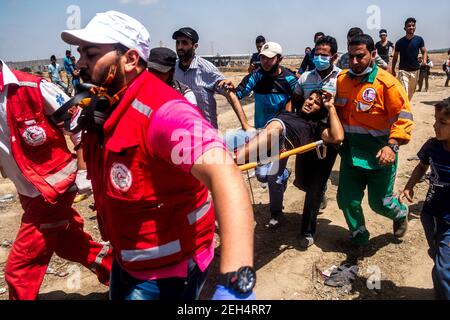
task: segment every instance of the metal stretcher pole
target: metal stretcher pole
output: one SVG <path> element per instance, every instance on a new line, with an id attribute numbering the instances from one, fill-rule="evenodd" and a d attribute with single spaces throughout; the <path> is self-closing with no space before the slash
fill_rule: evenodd
<path id="1" fill-rule="evenodd" d="M 302 154 L 319 148 L 323 146 L 324 142 L 321 140 L 316 142 L 294 149 L 290 150 L 281 154 L 280 153 L 279 159 L 282 160 L 294 155 Z M 249 163 L 244 165 L 239 166 L 240 170 L 243 171 L 247 171 L 256 168 L 258 165 L 258 163 L 254 162 L 253 163 Z"/>

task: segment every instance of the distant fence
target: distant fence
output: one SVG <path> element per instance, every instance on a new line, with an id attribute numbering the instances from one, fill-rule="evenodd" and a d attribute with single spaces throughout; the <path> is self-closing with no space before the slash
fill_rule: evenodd
<path id="1" fill-rule="evenodd" d="M 40 60 L 36 60 L 19 62 L 6 62 L 7 66 L 9 67 L 17 70 L 21 70 L 28 69 L 35 73 L 40 72 L 47 72 L 48 70 L 48 65 L 51 63 L 49 59 L 44 59 Z M 63 66 L 63 59 L 57 59 L 57 63 L 61 65 L 62 68 Z"/>
<path id="2" fill-rule="evenodd" d="M 242 55 L 216 55 L 218 56 L 207 55 L 201 56 L 212 63 L 217 67 L 247 67 L 250 61 L 251 55 L 247 54 Z M 17 70 L 30 69 L 33 73 L 40 72 L 48 72 L 48 65 L 50 64 L 50 60 L 46 59 L 41 60 L 37 60 L 18 62 L 5 62 L 8 66 Z M 283 58 L 285 63 L 289 60 L 298 60 L 303 57 L 299 55 L 288 55 Z M 57 63 L 63 67 L 63 58 L 57 59 Z"/>

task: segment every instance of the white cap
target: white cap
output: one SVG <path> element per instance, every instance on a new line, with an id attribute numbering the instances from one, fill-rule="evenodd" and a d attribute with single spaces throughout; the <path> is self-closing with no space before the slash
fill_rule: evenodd
<path id="1" fill-rule="evenodd" d="M 99 44 L 114 44 L 119 43 L 130 49 L 136 49 L 140 57 L 147 61 L 150 51 L 150 35 L 146 28 L 138 21 L 128 15 L 115 11 L 109 11 L 104 13 L 98 13 L 88 24 L 84 29 L 74 30 L 66 30 L 61 33 L 61 37 L 63 41 L 71 45 L 75 45 L 79 46 L 86 43 Z"/>
<path id="2" fill-rule="evenodd" d="M 262 48 L 260 54 L 261 55 L 265 56 L 268 58 L 272 58 L 276 56 L 277 55 L 282 55 L 282 47 L 278 43 L 272 42 L 267 42 Z"/>

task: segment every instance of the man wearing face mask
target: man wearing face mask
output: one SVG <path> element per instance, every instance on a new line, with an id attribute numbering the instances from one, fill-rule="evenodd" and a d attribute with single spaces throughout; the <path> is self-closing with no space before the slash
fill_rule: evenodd
<path id="1" fill-rule="evenodd" d="M 217 109 L 217 104 L 214 95 L 217 93 L 225 96 L 232 107 L 238 118 L 244 131 L 253 129 L 248 123 L 245 113 L 235 93 L 224 88 L 226 81 L 222 73 L 210 62 L 196 55 L 195 51 L 198 47 L 199 37 L 197 32 L 193 29 L 188 27 L 184 27 L 175 32 L 172 37 L 176 42 L 176 48 L 179 59 L 175 68 L 175 80 L 185 84 L 193 91 L 196 97 L 197 104 L 207 120 L 216 128 L 218 128 Z"/>
<path id="2" fill-rule="evenodd" d="M 292 105 L 291 100 L 297 79 L 293 73 L 281 66 L 282 58 L 282 48 L 278 43 L 272 42 L 268 42 L 263 46 L 260 56 L 261 68 L 246 76 L 239 85 L 236 90 L 236 95 L 240 100 L 247 96 L 253 91 L 255 99 L 255 128 L 260 129 L 265 128 L 266 124 L 281 112 L 285 110 L 292 112 Z M 278 227 L 283 208 L 283 195 L 287 185 L 287 181 L 290 174 L 286 167 L 287 160 L 282 160 L 279 165 L 279 170 L 274 169 L 269 176 L 263 173 L 261 168 L 257 168 L 256 172 L 259 182 L 268 182 L 269 190 L 271 218 L 269 226 L 274 227 Z"/>
<path id="3" fill-rule="evenodd" d="M 303 210 L 301 233 L 300 234 L 300 246 L 305 249 L 314 244 L 314 237 L 316 233 L 316 222 L 319 211 L 325 209 L 327 205 L 326 191 L 328 179 L 330 175 L 337 156 L 337 145 L 330 143 L 325 159 L 320 159 L 316 153 L 307 153 L 296 157 L 295 179 L 294 185 L 306 193 L 305 202 Z M 312 60 L 315 66 L 315 70 L 304 73 L 298 81 L 294 93 L 294 104 L 297 106 L 302 106 L 304 101 L 309 97 L 314 90 L 320 90 L 328 92 L 335 96 L 336 92 L 336 84 L 338 75 L 342 70 L 333 64 L 337 58 L 338 45 L 336 39 L 330 36 L 324 36 L 317 41 L 314 51 L 314 56 Z M 328 125 L 328 117 L 322 120 L 324 126 Z"/>
<path id="4" fill-rule="evenodd" d="M 393 232 L 396 237 L 400 238 L 404 236 L 407 230 L 408 222 L 408 207 L 400 203 L 398 198 L 394 196 L 393 191 L 397 169 L 399 148 L 410 141 L 413 122 L 413 118 L 408 97 L 403 87 L 390 73 L 380 69 L 374 62 L 376 51 L 373 39 L 368 35 L 355 36 L 350 42 L 348 50 L 349 56 L 350 70 L 343 71 L 338 77 L 337 88 L 336 106 L 345 131 L 345 137 L 343 145 L 340 150 L 341 162 L 338 193 L 337 198 L 339 207 L 343 212 L 351 233 L 351 243 L 360 246 L 367 246 L 369 241 L 369 233 L 365 226 L 365 220 L 361 204 L 367 186 L 368 192 L 369 204 L 372 210 L 381 215 L 393 220 Z"/>

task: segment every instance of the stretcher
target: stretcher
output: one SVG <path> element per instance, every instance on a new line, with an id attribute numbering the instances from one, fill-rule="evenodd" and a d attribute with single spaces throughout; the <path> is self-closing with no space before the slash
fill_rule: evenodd
<path id="1" fill-rule="evenodd" d="M 320 140 L 301 147 L 297 148 L 284 152 L 279 155 L 279 160 L 282 160 L 294 155 L 297 155 L 309 152 L 313 150 L 316 150 L 319 158 L 323 160 L 326 156 L 326 147 L 323 142 L 324 141 Z M 259 164 L 260 163 L 254 162 L 239 166 L 240 170 L 243 172 L 256 168 Z"/>

